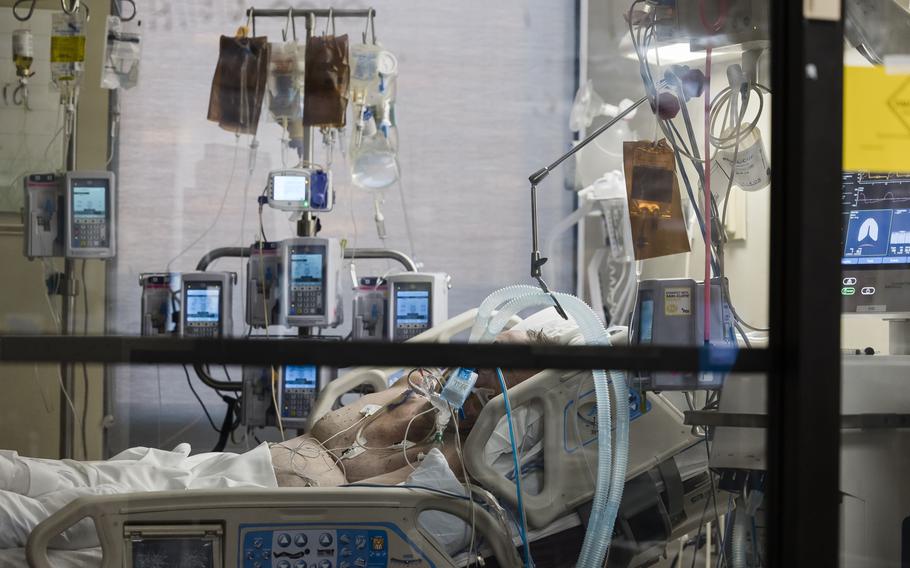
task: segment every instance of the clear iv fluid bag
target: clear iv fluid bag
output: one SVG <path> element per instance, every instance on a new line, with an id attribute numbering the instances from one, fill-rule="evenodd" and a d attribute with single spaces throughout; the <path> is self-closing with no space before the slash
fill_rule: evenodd
<path id="1" fill-rule="evenodd" d="M 398 166 L 396 153 L 392 149 L 387 139 L 380 133 L 363 140 L 362 144 L 352 155 L 352 182 L 359 187 L 370 189 L 380 189 L 390 186 L 398 180 Z"/>

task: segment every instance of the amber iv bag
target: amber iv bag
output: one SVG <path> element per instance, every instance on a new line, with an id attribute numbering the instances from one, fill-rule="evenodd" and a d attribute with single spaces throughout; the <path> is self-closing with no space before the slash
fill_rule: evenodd
<path id="1" fill-rule="evenodd" d="M 219 58 L 213 79 L 208 112 L 208 120 L 218 123 L 221 128 L 239 134 L 255 134 L 258 126 L 267 80 L 269 57 L 269 44 L 266 37 L 251 38 L 241 37 L 221 36 Z"/>
<path id="2" fill-rule="evenodd" d="M 680 196 L 675 168 L 676 164 L 673 152 L 664 139 L 655 144 L 650 141 L 624 142 L 624 164 L 631 229 L 635 259 L 640 260 L 688 252 L 690 247 L 682 212 Z"/>
<path id="3" fill-rule="evenodd" d="M 323 35 L 310 37 L 307 41 L 305 57 L 305 77 L 303 125 L 331 128 L 344 127 L 350 77 L 348 36 Z"/>

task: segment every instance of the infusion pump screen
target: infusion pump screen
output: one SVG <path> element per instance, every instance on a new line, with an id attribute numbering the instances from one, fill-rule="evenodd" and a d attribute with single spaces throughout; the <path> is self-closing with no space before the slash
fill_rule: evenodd
<path id="1" fill-rule="evenodd" d="M 199 283 L 201 284 L 189 284 L 186 293 L 186 320 L 187 324 L 217 324 L 220 319 L 220 305 L 221 285 L 213 284 Z"/>
<path id="2" fill-rule="evenodd" d="M 842 234 L 842 266 L 860 266 L 904 265 L 910 263 L 910 175 L 885 173 L 845 172 L 843 176 L 842 197 L 842 213 L 843 217 Z"/>
<path id="3" fill-rule="evenodd" d="M 317 378 L 318 368 L 314 365 L 301 365 L 297 366 L 285 366 L 285 372 L 284 389 L 316 390 L 317 385 Z"/>
<path id="4" fill-rule="evenodd" d="M 325 247 L 319 246 L 300 246 L 292 249 L 289 256 L 290 268 L 288 316 L 322 316 L 325 311 L 324 285 L 325 273 Z"/>
<path id="5" fill-rule="evenodd" d="M 307 201 L 307 192 L 308 178 L 305 176 L 275 176 L 273 179 L 273 200 L 280 201 Z"/>
<path id="6" fill-rule="evenodd" d="M 107 188 L 103 186 L 86 186 L 82 187 L 74 187 L 72 199 L 73 203 L 73 215 L 77 221 L 92 219 L 104 219 L 106 216 L 106 198 Z"/>
<path id="7" fill-rule="evenodd" d="M 396 290 L 396 323 L 398 326 L 417 325 L 421 325 L 425 326 L 429 323 L 430 295 L 429 290 Z"/>
<path id="8" fill-rule="evenodd" d="M 323 266 L 323 254 L 304 253 L 304 254 L 291 254 L 291 269 L 293 286 L 320 284 L 322 280 Z"/>

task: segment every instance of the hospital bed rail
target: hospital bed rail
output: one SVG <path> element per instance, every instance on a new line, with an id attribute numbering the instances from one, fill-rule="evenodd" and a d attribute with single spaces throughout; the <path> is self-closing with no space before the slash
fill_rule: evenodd
<path id="1" fill-rule="evenodd" d="M 348 486 L 343 488 L 267 489 L 238 489 L 162 492 L 80 497 L 35 527 L 28 540 L 26 554 L 30 568 L 51 568 L 47 550 L 54 538 L 85 519 L 93 521 L 102 549 L 102 568 L 131 568 L 140 540 L 205 539 L 212 544 L 213 568 L 249 566 L 253 552 L 268 559 L 262 566 L 283 566 L 281 558 L 329 560 L 339 566 L 358 557 L 352 543 L 346 553 L 342 544 L 344 535 L 369 534 L 369 551 L 384 547 L 385 566 L 418 566 L 455 567 L 455 562 L 417 521 L 421 513 L 435 511 L 451 514 L 475 526 L 501 567 L 519 567 L 521 563 L 507 530 L 479 505 L 467 499 L 421 489 L 395 487 L 381 488 Z M 329 534 L 334 544 L 312 543 L 305 552 L 303 545 L 290 544 L 299 534 Z M 370 566 L 375 566 L 375 556 L 371 556 Z"/>

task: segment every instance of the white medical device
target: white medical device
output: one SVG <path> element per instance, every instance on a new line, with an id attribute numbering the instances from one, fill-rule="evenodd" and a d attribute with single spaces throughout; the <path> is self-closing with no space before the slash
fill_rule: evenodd
<path id="1" fill-rule="evenodd" d="M 232 318 L 232 289 L 236 281 L 236 272 L 193 272 L 182 274 L 180 329 L 180 335 L 184 337 L 221 337 L 231 334 L 233 325 Z"/>
<path id="2" fill-rule="evenodd" d="M 405 341 L 448 319 L 448 298 L 449 276 L 444 273 L 419 273 L 410 272 L 387 276 L 389 294 L 389 303 L 387 313 L 387 328 L 390 341 Z"/>
<path id="3" fill-rule="evenodd" d="M 247 265 L 247 290 L 245 318 L 247 324 L 257 328 L 265 328 L 279 323 L 278 307 L 280 291 L 280 268 L 281 260 L 278 242 L 263 242 L 251 245 L 249 251 L 249 259 Z"/>
<path id="4" fill-rule="evenodd" d="M 360 279 L 359 286 L 354 290 L 352 322 L 352 339 L 359 341 L 381 341 L 387 337 L 386 314 L 388 307 L 388 285 L 378 277 L 366 277 Z"/>
<path id="5" fill-rule="evenodd" d="M 243 393 L 241 411 L 241 421 L 244 425 L 254 427 L 277 426 L 275 406 L 276 401 L 281 413 L 282 425 L 287 428 L 304 428 L 306 424 L 321 388 L 334 378 L 331 368 L 310 365 L 289 365 L 274 369 L 276 390 L 274 400 L 272 396 L 273 372 L 272 367 L 243 366 Z"/>
<path id="6" fill-rule="evenodd" d="M 269 206 L 278 210 L 301 212 L 307 211 L 322 212 L 330 211 L 334 205 L 334 193 L 331 181 L 331 173 L 317 168 L 299 168 L 270 171 L 266 193 Z"/>
<path id="7" fill-rule="evenodd" d="M 64 253 L 66 258 L 101 259 L 113 258 L 116 250 L 116 190 L 114 173 L 106 171 L 67 172 L 65 176 L 64 193 L 65 225 L 65 242 Z"/>
<path id="8" fill-rule="evenodd" d="M 338 276 L 342 259 L 340 240 L 332 238 L 299 237 L 285 240 L 281 242 L 281 324 L 291 326 L 333 327 L 341 323 L 342 315 L 337 289 L 339 280 Z"/>
<path id="9" fill-rule="evenodd" d="M 177 301 L 181 288 L 181 279 L 179 273 L 142 273 L 139 278 L 139 284 L 142 289 L 141 304 L 141 335 L 148 336 L 172 334 L 177 328 L 177 323 L 175 315 L 179 312 L 177 305 Z"/>
<path id="10" fill-rule="evenodd" d="M 24 254 L 27 258 L 62 257 L 63 253 L 63 217 L 61 213 L 63 208 L 62 197 L 62 177 L 54 173 L 44 173 L 25 176 L 23 184 L 24 190 L 23 224 L 25 228 L 24 235 Z"/>

